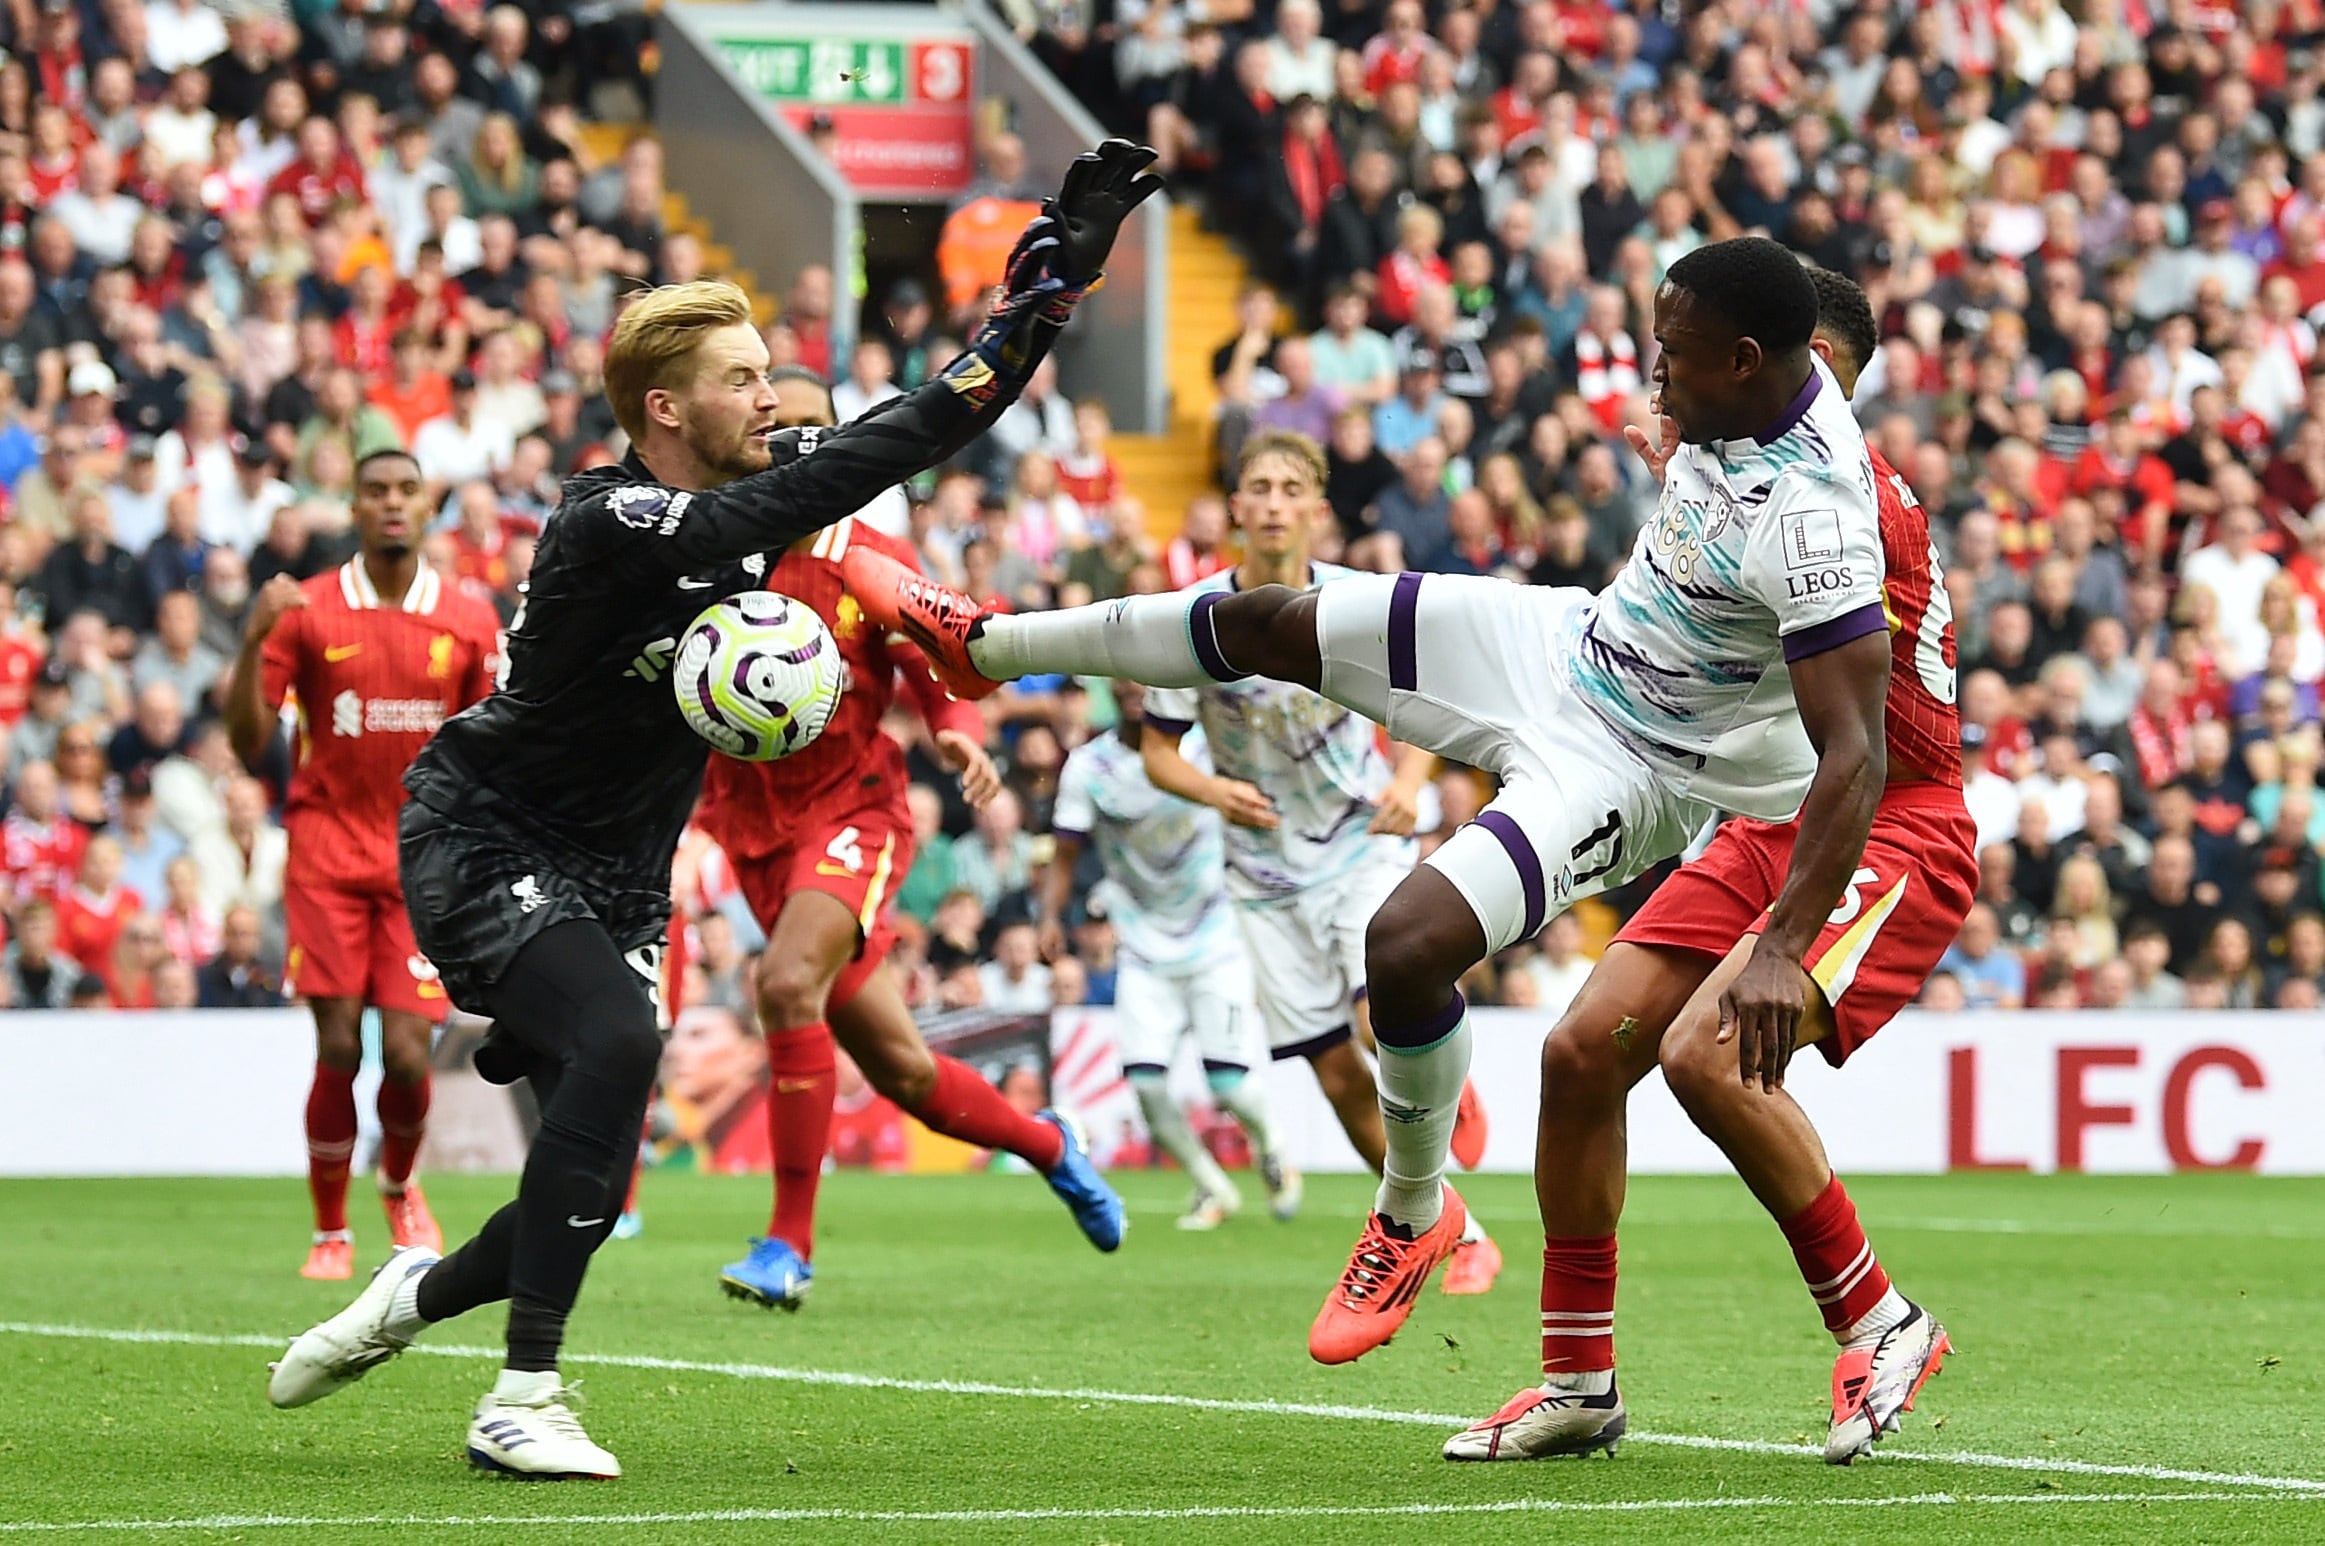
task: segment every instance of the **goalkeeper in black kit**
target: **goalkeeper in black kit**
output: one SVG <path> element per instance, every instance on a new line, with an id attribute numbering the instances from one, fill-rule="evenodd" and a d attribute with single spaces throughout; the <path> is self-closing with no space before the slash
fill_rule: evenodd
<path id="1" fill-rule="evenodd" d="M 700 785 L 709 748 L 685 727 L 666 676 L 677 638 L 706 605 L 764 584 L 767 558 L 963 448 L 1013 401 L 1099 275 L 1120 224 L 1161 182 L 1146 172 L 1154 152 L 1116 139 L 1077 159 L 1011 253 L 1001 299 L 968 348 L 926 384 L 838 428 L 777 430 L 768 354 L 739 288 L 708 280 L 648 291 L 620 314 L 607 352 L 606 395 L 633 448 L 620 464 L 575 475 L 538 551 L 499 691 L 446 723 L 410 768 L 400 834 L 401 873 L 417 939 L 458 1006 L 496 1021 L 478 1063 L 487 1078 L 530 1080 L 543 1116 L 515 1197 L 447 1257 L 416 1247 L 396 1251 L 350 1307 L 300 1336 L 273 1369 L 268 1396 L 277 1407 L 302 1406 L 340 1389 L 400 1352 L 431 1323 L 508 1299 L 506 1365 L 469 1427 L 468 1455 L 480 1467 L 531 1477 L 617 1477 L 619 1462 L 584 1433 L 558 1374 L 559 1345 L 590 1258 L 618 1217 L 660 1050 L 656 996 L 672 856 Z"/>

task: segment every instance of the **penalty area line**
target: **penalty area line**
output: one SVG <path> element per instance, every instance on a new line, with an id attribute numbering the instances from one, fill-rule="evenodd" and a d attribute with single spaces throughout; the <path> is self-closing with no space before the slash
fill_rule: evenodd
<path id="1" fill-rule="evenodd" d="M 893 1377 L 852 1372 L 622 1354 L 567 1353 L 563 1362 L 576 1365 L 686 1373 L 804 1385 L 1104 1405 L 1148 1406 L 1260 1416 L 1388 1423 L 1448 1430 L 1468 1426 L 1472 1419 L 1461 1415 L 1341 1404 L 1292 1402 L 1066 1387 L 1033 1387 L 974 1381 Z M 2325 1479 L 1966 1452 L 1919 1451 L 1883 1446 L 1871 1458 L 1881 1464 L 1934 1464 L 2031 1473 L 2104 1477 L 2325 1495 Z M 0 1321 L 0 1335 L 118 1343 L 282 1349 L 289 1340 L 281 1336 L 94 1327 L 68 1324 Z M 1712 1451 L 1823 1458 L 1820 1446 L 1631 1429 L 1622 1442 Z M 503 1349 L 482 1346 L 417 1343 L 407 1353 L 436 1357 L 489 1360 L 502 1358 Z"/>
<path id="2" fill-rule="evenodd" d="M 365 1515 L 361 1516 L 215 1515 L 180 1518 L 67 1521 L 0 1521 L 0 1535 L 114 1531 L 401 1528 L 624 1527 L 743 1522 L 796 1523 L 977 1524 L 1090 1521 L 1302 1520 L 1529 1514 L 1657 1514 L 1720 1510 L 1764 1511 L 1915 1508 L 2057 1508 L 2096 1505 L 2214 1505 L 2231 1502 L 2291 1503 L 2317 1501 L 2313 1495 L 2274 1491 L 2194 1493 L 1926 1494 L 1810 1499 L 1767 1496 L 1591 1501 L 1529 1498 L 1483 1502 L 1329 1506 L 1215 1506 L 1079 1509 L 1057 1508 L 936 1510 L 748 1509 L 558 1515 Z"/>

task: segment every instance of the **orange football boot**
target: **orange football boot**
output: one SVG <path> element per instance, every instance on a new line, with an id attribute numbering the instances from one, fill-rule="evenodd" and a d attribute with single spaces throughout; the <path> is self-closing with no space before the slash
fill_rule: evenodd
<path id="1" fill-rule="evenodd" d="M 975 701 L 991 695 L 1001 684 L 977 670 L 968 648 L 975 626 L 989 610 L 967 595 L 932 581 L 907 565 L 865 545 L 851 544 L 840 560 L 844 584 L 870 621 L 884 630 L 901 634 L 921 649 L 934 675 L 957 700 Z"/>
<path id="2" fill-rule="evenodd" d="M 1444 1186 L 1444 1210 L 1436 1224 L 1415 1238 L 1405 1238 L 1401 1229 L 1376 1212 L 1371 1213 L 1340 1280 L 1328 1296 L 1312 1326 L 1309 1345 L 1312 1358 L 1323 1364 L 1347 1363 L 1388 1342 L 1405 1322 L 1419 1293 L 1433 1271 L 1453 1253 L 1467 1224 L 1465 1203 L 1450 1185 Z"/>
<path id="3" fill-rule="evenodd" d="M 391 1232 L 392 1245 L 396 1247 L 423 1246 L 440 1256 L 444 1249 L 443 1237 L 416 1179 L 410 1179 L 400 1193 L 380 1192 L 380 1198 Z"/>
<path id="4" fill-rule="evenodd" d="M 351 1279 L 354 1271 L 354 1247 L 351 1237 L 341 1234 L 335 1237 L 318 1238 L 313 1241 L 307 1260 L 300 1270 L 301 1278 L 322 1281 L 339 1281 Z"/>
<path id="5" fill-rule="evenodd" d="M 1450 1149 L 1452 1157 L 1464 1170 L 1475 1170 L 1484 1158 L 1489 1128 L 1486 1110 L 1472 1080 L 1465 1080 L 1459 1099 L 1455 1124 L 1451 1137 Z"/>

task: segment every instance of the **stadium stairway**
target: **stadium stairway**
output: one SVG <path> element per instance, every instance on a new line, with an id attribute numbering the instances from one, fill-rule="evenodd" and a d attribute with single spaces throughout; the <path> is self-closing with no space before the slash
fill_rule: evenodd
<path id="1" fill-rule="evenodd" d="M 1112 449 L 1129 491 L 1146 503 L 1150 533 L 1158 543 L 1175 536 L 1189 501 L 1215 486 L 1212 470 L 1212 428 L 1216 397 L 1211 372 L 1212 351 L 1235 333 L 1235 300 L 1250 275 L 1247 266 L 1224 237 L 1203 228 L 1197 203 L 1181 200 L 1169 208 L 1169 238 L 1166 378 L 1169 421 L 1162 434 L 1116 436 Z"/>
<path id="2" fill-rule="evenodd" d="M 703 245 L 707 273 L 733 280 L 751 296 L 754 318 L 761 327 L 774 322 L 779 310 L 776 300 L 767 292 L 754 271 L 737 263 L 733 251 L 717 240 L 706 222 L 693 216 L 683 195 L 666 191 L 662 212 L 667 232 L 693 234 Z M 635 123 L 585 122 L 579 126 L 584 147 L 599 166 L 618 161 L 623 151 L 648 126 Z"/>

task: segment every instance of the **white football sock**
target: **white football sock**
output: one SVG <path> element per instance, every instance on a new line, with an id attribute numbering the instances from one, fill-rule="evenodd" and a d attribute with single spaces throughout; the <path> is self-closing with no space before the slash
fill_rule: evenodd
<path id="1" fill-rule="evenodd" d="M 1452 1031 L 1425 1048 L 1408 1050 L 1378 1038 L 1378 1082 L 1386 1145 L 1383 1173 L 1376 1200 L 1377 1212 L 1418 1232 L 1435 1225 L 1443 1209 L 1443 1181 L 1461 1090 L 1468 1076 L 1471 1054 L 1469 1023 L 1463 1007 Z"/>
<path id="2" fill-rule="evenodd" d="M 384 1328 L 388 1334 L 405 1341 L 415 1339 L 430 1323 L 419 1313 L 418 1300 L 420 1283 L 435 1264 L 407 1272 L 392 1294 Z"/>
<path id="3" fill-rule="evenodd" d="M 495 1402 L 517 1405 L 537 1405 L 554 1394 L 562 1383 L 559 1371 L 523 1371 L 504 1367 L 499 1374 L 490 1398 Z"/>
<path id="4" fill-rule="evenodd" d="M 1131 1081 L 1148 1128 L 1159 1145 L 1184 1168 L 1193 1182 L 1202 1189 L 1223 1198 L 1234 1192 L 1233 1184 L 1190 1128 L 1180 1108 L 1169 1092 L 1166 1075 L 1136 1074 Z"/>
<path id="5" fill-rule="evenodd" d="M 1613 1370 L 1600 1370 L 1545 1373 L 1542 1382 L 1544 1388 L 1583 1396 L 1602 1395 L 1613 1389 Z"/>
<path id="6" fill-rule="evenodd" d="M 1892 1284 L 1873 1308 L 1835 1338 L 1844 1346 L 1873 1341 L 1903 1322 L 1912 1314 L 1913 1307 Z"/>
<path id="7" fill-rule="evenodd" d="M 1196 601 L 1221 594 L 1180 592 L 1120 598 L 1114 601 L 1030 615 L 997 614 L 986 618 L 968 648 L 973 665 L 991 679 L 1006 681 L 1033 674 L 1068 673 L 1124 678 L 1157 687 L 1196 687 L 1231 678 L 1208 669 L 1198 650 L 1193 630 L 1203 629 L 1202 647 L 1215 666 L 1225 667 L 1207 617 L 1196 618 Z"/>
<path id="8" fill-rule="evenodd" d="M 1465 1215 L 1465 1225 L 1460 1237 L 1461 1243 L 1470 1244 L 1485 1242 L 1488 1238 L 1487 1233 L 1475 1213 L 1471 1212 Z"/>
<path id="9" fill-rule="evenodd" d="M 1214 1099 L 1242 1126 L 1255 1154 L 1268 1155 L 1276 1152 L 1264 1079 L 1249 1071 L 1237 1071 L 1230 1073 L 1214 1073 L 1209 1078 Z"/>

